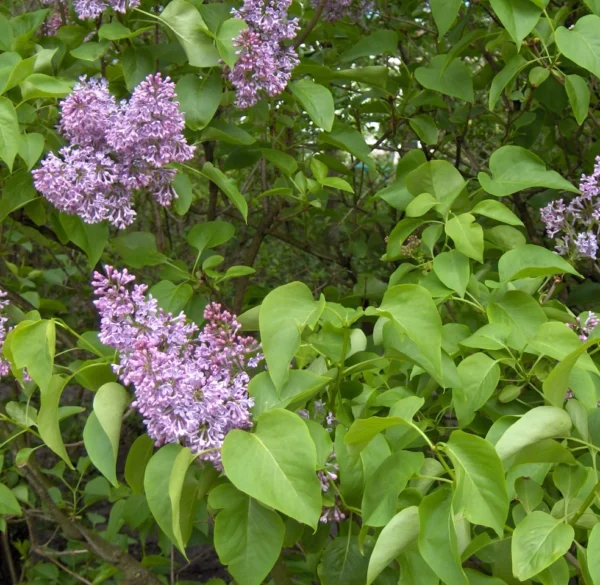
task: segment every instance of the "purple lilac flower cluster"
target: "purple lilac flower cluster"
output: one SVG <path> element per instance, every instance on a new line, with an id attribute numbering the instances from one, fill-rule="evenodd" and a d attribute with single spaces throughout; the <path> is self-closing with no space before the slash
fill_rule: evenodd
<path id="1" fill-rule="evenodd" d="M 575 325 L 569 323 L 566 325 L 578 334 L 580 340 L 583 342 L 587 341 L 592 331 L 600 324 L 600 320 L 595 313 L 590 311 L 584 321 L 582 322 L 581 316 L 577 317 Z"/>
<path id="2" fill-rule="evenodd" d="M 323 19 L 332 22 L 347 18 L 353 21 L 358 21 L 364 15 L 373 9 L 374 4 L 372 0 L 326 0 L 322 14 Z M 312 0 L 313 5 L 316 9 L 322 0 Z"/>
<path id="3" fill-rule="evenodd" d="M 249 379 L 246 369 L 257 367 L 262 358 L 258 342 L 252 338 L 239 335 L 240 326 L 235 317 L 215 303 L 207 305 L 204 314 L 207 323 L 200 333 L 196 325 L 187 322 L 183 312 L 176 316 L 164 312 L 150 294 L 146 298 L 147 285 L 133 285 L 134 275 L 106 266 L 106 276 L 95 272 L 93 283 L 97 298 L 94 302 L 101 317 L 100 341 L 119 350 L 120 362 L 114 367 L 124 384 L 132 384 L 135 390 L 135 406 L 142 415 L 149 435 L 159 445 L 176 442 L 186 445 L 196 454 L 211 449 L 200 456 L 220 468 L 220 447 L 229 430 L 251 427 L 250 410 L 254 403 L 247 390 Z"/>
<path id="4" fill-rule="evenodd" d="M 241 108 L 247 108 L 256 104 L 263 95 L 274 96 L 282 92 L 290 80 L 292 71 L 299 62 L 295 49 L 283 45 L 284 40 L 294 38 L 298 29 L 298 18 L 288 19 L 287 13 L 292 0 L 244 0 L 242 9 L 233 11 L 234 16 L 243 20 L 248 24 L 248 28 L 242 31 L 233 43 L 238 49 L 239 57 L 232 70 L 228 71 L 228 77 L 237 90 L 236 104 Z"/>
<path id="5" fill-rule="evenodd" d="M 80 19 L 93 19 L 97 17 L 109 8 L 121 13 L 125 13 L 127 9 L 135 8 L 140 5 L 141 0 L 74 0 L 73 5 L 77 14 Z"/>
<path id="6" fill-rule="evenodd" d="M 582 175 L 579 188 L 582 193 L 567 203 L 562 199 L 553 201 L 541 210 L 541 217 L 545 225 L 548 236 L 553 238 L 557 235 L 556 251 L 562 255 L 569 256 L 575 259 L 584 258 L 596 259 L 598 250 L 598 236 L 600 232 L 600 155 L 597 159 L 591 176 Z"/>
<path id="7" fill-rule="evenodd" d="M 4 291 L 0 290 L 0 376 L 6 376 L 10 371 L 10 363 L 2 356 L 2 348 L 7 334 L 9 330 L 7 326 L 8 319 L 4 313 L 4 310 L 9 303 L 7 300 L 4 300 L 7 295 Z"/>
<path id="8" fill-rule="evenodd" d="M 59 157 L 51 152 L 42 162 L 42 166 L 33 172 L 36 189 L 62 212 L 79 215 L 86 223 L 96 223 L 107 220 L 120 229 L 133 222 L 136 214 L 133 208 L 134 193 L 141 191 L 148 192 L 163 206 L 167 206 L 177 196 L 171 186 L 176 170 L 165 166 L 170 163 L 188 160 L 193 157 L 194 147 L 188 145 L 183 135 L 184 120 L 175 97 L 175 85 L 168 77 L 164 79 L 158 73 L 149 76 L 136 87 L 130 100 L 118 103 L 109 92 L 106 80 L 86 79 L 82 78 L 73 91 L 61 104 L 61 119 L 59 130 L 71 143 L 59 150 Z"/>

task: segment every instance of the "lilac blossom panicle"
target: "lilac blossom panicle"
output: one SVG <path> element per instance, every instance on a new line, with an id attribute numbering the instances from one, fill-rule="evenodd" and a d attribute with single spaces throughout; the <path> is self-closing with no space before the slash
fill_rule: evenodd
<path id="1" fill-rule="evenodd" d="M 0 376 L 6 376 L 10 371 L 10 366 L 8 361 L 2 356 L 2 348 L 7 334 L 9 330 L 7 326 L 8 319 L 3 311 L 8 305 L 10 301 L 4 300 L 8 294 L 0 289 Z"/>
<path id="2" fill-rule="evenodd" d="M 207 322 L 201 333 L 195 324 L 187 322 L 183 312 L 176 316 L 164 312 L 151 295 L 146 296 L 147 286 L 134 284 L 135 277 L 125 270 L 119 271 L 107 265 L 106 276 L 96 272 L 92 283 L 97 297 L 94 302 L 101 318 L 100 341 L 120 351 L 119 364 L 113 367 L 123 383 L 133 385 L 135 392 L 135 406 L 142 415 L 149 435 L 157 445 L 178 442 L 188 447 L 196 454 L 211 449 L 200 457 L 220 467 L 220 448 L 229 430 L 251 428 L 250 410 L 254 400 L 248 396 L 248 369 L 257 367 L 262 358 L 258 342 L 252 338 L 239 335 L 240 326 L 235 317 L 215 303 L 208 305 L 203 314 Z"/>
<path id="3" fill-rule="evenodd" d="M 576 260 L 584 258 L 596 259 L 598 251 L 598 236 L 600 232 L 600 155 L 597 159 L 593 172 L 590 176 L 582 175 L 579 187 L 581 194 L 566 203 L 562 198 L 551 202 L 541 210 L 541 218 L 545 225 L 547 235 L 552 238 L 556 238 L 556 251 L 560 254 Z"/>
<path id="4" fill-rule="evenodd" d="M 298 18 L 288 19 L 287 13 L 292 0 L 244 0 L 242 9 L 232 11 L 235 18 L 243 19 L 248 25 L 233 42 L 238 49 L 238 59 L 232 70 L 228 70 L 228 77 L 237 90 L 236 104 L 241 108 L 247 108 L 256 104 L 263 95 L 272 96 L 280 94 L 286 87 L 291 77 L 292 71 L 299 62 L 295 49 L 283 45 L 284 40 L 294 38 L 298 29 Z"/>
<path id="5" fill-rule="evenodd" d="M 332 22 L 338 21 L 347 18 L 352 21 L 359 21 L 364 15 L 373 10 L 374 4 L 372 0 L 326 0 L 322 14 L 322 18 L 327 21 Z M 312 0 L 313 7 L 316 9 L 322 0 Z"/>
<path id="6" fill-rule="evenodd" d="M 178 108 L 174 84 L 168 77 L 164 79 L 158 74 L 149 76 L 137 86 L 130 100 L 118 103 L 109 92 L 106 80 L 87 79 L 83 77 L 71 93 L 61 104 L 61 118 L 58 128 L 70 144 L 60 149 L 57 155 L 51 152 L 33 173 L 36 189 L 60 211 L 80 216 L 86 223 L 96 223 L 107 220 L 118 228 L 123 228 L 132 223 L 136 214 L 132 206 L 136 192 L 147 192 L 162 205 L 169 205 L 176 195 L 171 185 L 176 171 L 166 165 L 191 159 L 195 148 L 188 145 L 183 135 L 184 119 Z"/>
<path id="7" fill-rule="evenodd" d="M 124 13 L 129 9 L 135 8 L 140 5 L 141 0 L 74 0 L 73 4 L 75 11 L 80 19 L 95 19 L 107 9 L 111 8 L 117 12 Z"/>

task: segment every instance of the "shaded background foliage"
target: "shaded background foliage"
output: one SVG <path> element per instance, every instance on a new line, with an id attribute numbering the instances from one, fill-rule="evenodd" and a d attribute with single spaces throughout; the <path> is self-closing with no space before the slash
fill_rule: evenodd
<path id="1" fill-rule="evenodd" d="M 13 375 L 2 380 L 3 580 L 31 584 L 197 582 L 233 576 L 242 585 L 262 583 L 433 584 L 600 583 L 597 517 L 600 376 L 593 360 L 595 333 L 585 347 L 573 332 L 598 308 L 598 267 L 593 259 L 570 256 L 571 265 L 550 252 L 556 244 L 546 235 L 539 211 L 553 199 L 573 197 L 582 173 L 591 174 L 597 154 L 600 4 L 593 0 L 375 1 L 359 19 L 325 20 L 325 2 L 293 2 L 289 14 L 300 19 L 295 45 L 300 59 L 287 90 L 243 110 L 235 105 L 235 90 L 223 72 L 234 60 L 232 2 L 142 1 L 140 11 L 106 12 L 97 21 L 80 21 L 70 5 L 5 2 L 0 13 L 0 181 L 0 284 L 9 295 L 13 334 Z M 296 464 L 308 496 L 295 501 L 262 492 L 249 464 L 260 457 L 239 460 L 241 435 L 233 434 L 227 480 L 205 467 L 178 470 L 197 496 L 160 510 L 155 501 L 174 490 L 168 480 L 177 448 L 165 446 L 147 485 L 142 481 L 152 450 L 137 412 L 123 404 L 120 435 L 81 436 L 100 389 L 116 380 L 109 365 L 116 358 L 94 342 L 99 321 L 91 303 L 90 272 L 106 263 L 131 269 L 168 311 L 180 312 L 202 325 L 204 304 L 215 299 L 239 314 L 247 331 L 259 331 L 269 369 L 250 382 L 259 434 L 271 425 L 285 449 L 301 444 L 313 458 Z M 137 220 L 123 231 L 57 212 L 34 188 L 30 172 L 47 152 L 65 144 L 57 128 L 61 102 L 81 75 L 104 76 L 117 99 L 126 98 L 147 75 L 159 71 L 173 79 L 186 122 L 185 137 L 197 147 L 193 161 L 177 167 L 175 204 L 164 208 L 142 193 L 136 200 Z M 72 374 L 54 410 L 41 400 L 51 389 L 22 377 L 46 350 L 53 355 L 45 374 Z M 334 440 L 337 469 L 322 502 L 314 497 L 317 468 L 324 473 Z M 339 508 L 344 516 L 315 528 L 322 508 Z M 93 441 L 117 453 L 107 464 L 94 452 Z M 294 412 L 303 408 L 316 423 L 308 433 Z M 291 345 L 269 343 L 281 330 L 290 334 Z M 25 333 L 29 320 L 44 330 L 40 338 Z M 120 482 L 113 486 L 105 476 L 111 466 Z M 176 511 L 188 520 L 187 528 L 172 519 Z M 336 416 L 333 430 L 321 403 Z M 273 445 L 276 460 L 294 467 Z"/>

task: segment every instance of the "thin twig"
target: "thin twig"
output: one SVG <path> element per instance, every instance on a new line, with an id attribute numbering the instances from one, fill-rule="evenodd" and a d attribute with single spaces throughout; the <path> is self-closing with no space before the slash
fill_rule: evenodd
<path id="1" fill-rule="evenodd" d="M 313 17 L 306 27 L 302 32 L 296 39 L 293 45 L 295 49 L 300 46 L 305 40 L 316 25 L 324 9 L 327 0 L 321 0 L 315 11 L 315 13 Z"/>

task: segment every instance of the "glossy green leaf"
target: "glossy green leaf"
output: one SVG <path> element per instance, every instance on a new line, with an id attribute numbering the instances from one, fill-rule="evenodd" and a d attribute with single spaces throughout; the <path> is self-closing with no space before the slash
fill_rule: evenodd
<path id="1" fill-rule="evenodd" d="M 432 117 L 423 113 L 410 118 L 409 123 L 412 128 L 423 143 L 429 145 L 436 144 L 438 139 L 438 131 L 435 123 Z"/>
<path id="2" fill-rule="evenodd" d="M 321 585 L 364 585 L 367 577 L 368 563 L 368 558 L 361 553 L 357 536 L 348 533 L 347 535 L 341 535 L 330 541 L 325 549 L 317 570 Z"/>
<path id="3" fill-rule="evenodd" d="M 305 109 L 307 113 L 316 126 L 323 129 L 328 132 L 332 130 L 335 117 L 334 101 L 331 93 L 327 88 L 308 79 L 303 79 L 288 85 L 289 89 Z"/>
<path id="4" fill-rule="evenodd" d="M 146 434 L 142 434 L 134 441 L 129 450 L 125 465 L 125 479 L 127 483 L 131 488 L 134 494 L 142 494 L 144 491 L 144 477 L 146 467 L 153 453 L 154 447 L 154 441 Z"/>
<path id="5" fill-rule="evenodd" d="M 531 2 L 518 0 L 490 0 L 491 5 L 500 20 L 516 44 L 518 51 L 523 40 L 533 29 L 537 23 L 541 13 L 541 9 Z"/>
<path id="6" fill-rule="evenodd" d="M 411 506 L 401 511 L 392 518 L 379 535 L 369 561 L 366 584 L 371 585 L 384 569 L 409 545 L 418 539 L 419 531 L 419 509 L 415 506 Z"/>
<path id="7" fill-rule="evenodd" d="M 479 202 L 471 211 L 471 213 L 488 217 L 509 225 L 518 226 L 523 226 L 523 222 L 510 209 L 500 202 L 495 200 L 487 199 Z"/>
<path id="8" fill-rule="evenodd" d="M 34 132 L 20 135 L 18 149 L 18 153 L 25 162 L 29 171 L 35 166 L 43 151 L 45 143 L 44 136 L 38 133 Z"/>
<path id="9" fill-rule="evenodd" d="M 569 353 L 550 373 L 543 383 L 543 389 L 544 395 L 548 402 L 557 407 L 563 406 L 565 394 L 568 390 L 572 371 L 576 363 L 578 363 L 589 347 L 598 343 L 598 340 L 592 339 Z"/>
<path id="10" fill-rule="evenodd" d="M 565 273 L 581 276 L 569 263 L 556 253 L 540 246 L 528 244 L 507 252 L 501 257 L 498 263 L 498 269 L 500 280 L 506 282 L 523 278 L 530 278 L 544 276 L 552 276 L 556 274 Z"/>
<path id="11" fill-rule="evenodd" d="M 556 31 L 555 37 L 558 48 L 562 54 L 573 62 L 594 74 L 596 77 L 600 77 L 600 41 L 599 37 L 600 29 L 600 17 L 596 15 L 587 15 L 578 19 L 573 28 L 569 29 L 561 26 Z"/>
<path id="12" fill-rule="evenodd" d="M 294 282 L 275 289 L 266 296 L 261 306 L 259 318 L 259 323 L 262 346 L 269 373 L 277 391 L 281 390 L 289 375 L 289 364 L 300 347 L 300 335 L 305 326 L 314 327 L 324 307 L 324 302 L 315 302 L 309 287 L 299 282 Z"/>
<path id="13" fill-rule="evenodd" d="M 463 5 L 462 0 L 430 0 L 431 11 L 438 30 L 439 37 L 443 37 L 449 29 L 450 29 L 458 14 L 461 6 Z"/>
<path id="14" fill-rule="evenodd" d="M 88 258 L 88 263 L 90 268 L 94 268 L 100 259 L 105 247 L 108 242 L 109 230 L 107 222 L 92 224 L 85 223 L 80 217 L 73 215 L 69 215 L 62 213 L 60 216 L 60 223 L 67 233 L 70 240 L 83 250 Z"/>
<path id="15" fill-rule="evenodd" d="M 411 396 L 402 400 L 402 406 L 406 408 L 403 416 L 373 417 L 355 420 L 346 434 L 344 440 L 349 447 L 351 452 L 357 452 L 365 448 L 371 440 L 386 429 L 399 425 L 412 426 L 411 419 L 424 403 L 423 398 Z"/>
<path id="16" fill-rule="evenodd" d="M 18 152 L 20 144 L 20 133 L 18 120 L 16 111 L 13 104 L 8 98 L 0 97 L 0 158 L 8 167 L 11 172 L 15 158 Z"/>
<path id="17" fill-rule="evenodd" d="M 220 56 L 212 40 L 206 33 L 207 27 L 197 9 L 192 3 L 185 0 L 171 0 L 157 18 L 173 32 L 183 48 L 188 58 L 189 64 L 196 67 L 212 67 L 218 65 Z"/>
<path id="18" fill-rule="evenodd" d="M 110 45 L 108 41 L 101 42 L 91 42 L 85 43 L 69 52 L 73 57 L 80 60 L 93 62 L 102 57 L 108 49 Z"/>
<path id="19" fill-rule="evenodd" d="M 38 321 L 22 321 L 15 329 L 11 331 L 7 339 L 10 344 L 10 349 L 14 366 L 19 369 L 26 368 L 29 375 L 38 385 L 43 396 L 50 383 L 54 364 L 56 333 L 55 323 L 51 320 L 42 320 Z"/>
<path id="20" fill-rule="evenodd" d="M 161 529 L 173 543 L 179 546 L 187 541 L 191 533 L 193 517 L 193 509 L 196 496 L 197 485 L 188 466 L 190 460 L 189 451 L 177 444 L 172 443 L 164 446 L 152 456 L 145 469 L 144 482 L 144 489 L 149 507 L 153 516 Z M 174 506 L 178 504 L 181 508 L 184 504 L 190 508 L 174 510 Z M 175 519 L 179 519 L 176 535 L 174 529 L 174 523 Z M 181 488 L 180 493 L 175 492 Z M 186 550 L 181 550 L 184 555 Z"/>
<path id="21" fill-rule="evenodd" d="M 535 576 L 548 567 L 569 550 L 574 537 L 574 531 L 572 527 L 542 511 L 534 511 L 518 524 L 512 536 L 511 546 L 513 573 L 519 580 L 523 581 Z"/>
<path id="22" fill-rule="evenodd" d="M 248 205 L 246 200 L 239 190 L 234 180 L 228 177 L 219 169 L 209 162 L 205 162 L 202 168 L 202 173 L 219 187 L 235 207 L 241 214 L 244 220 L 247 221 L 248 211 Z"/>
<path id="23" fill-rule="evenodd" d="M 378 314 L 392 318 L 400 328 L 417 346 L 424 356 L 428 358 L 436 370 L 441 370 L 441 351 L 442 323 L 437 308 L 428 290 L 418 285 L 407 284 L 391 287 L 385 293 L 381 304 L 378 310 Z"/>
<path id="24" fill-rule="evenodd" d="M 265 412 L 260 416 L 254 433 L 237 430 L 230 431 L 223 442 L 222 459 L 225 472 L 232 483 L 241 491 L 256 499 L 260 502 L 316 529 L 321 511 L 321 493 L 319 481 L 316 475 L 316 449 L 306 425 L 298 415 L 285 410 L 275 409 Z"/>
<path id="25" fill-rule="evenodd" d="M 278 393 L 268 372 L 262 372 L 252 378 L 248 388 L 249 393 L 254 399 L 253 415 L 258 417 L 262 412 L 275 408 L 287 408 L 294 410 L 301 407 L 332 380 L 328 377 L 318 375 L 308 370 L 300 370 L 290 369 L 286 382 Z"/>
<path id="26" fill-rule="evenodd" d="M 425 561 L 443 582 L 448 585 L 468 585 L 468 580 L 462 568 L 459 554 L 457 538 L 452 510 L 452 495 L 450 491 L 445 489 L 438 489 L 423 499 L 419 507 L 420 531 L 418 539 L 419 551 Z"/>
<path id="27" fill-rule="evenodd" d="M 471 523 L 491 527 L 501 539 L 509 508 L 509 501 L 504 476 L 504 469 L 501 461 L 493 445 L 483 438 L 457 430 L 451 433 L 450 438 L 444 449 L 448 454 L 453 463 L 456 474 L 456 489 L 454 494 L 453 507 L 455 513 L 463 512 L 465 516 Z"/>
<path id="28" fill-rule="evenodd" d="M 285 526 L 279 514 L 263 506 L 254 499 L 238 491 L 232 485 L 220 485 L 211 492 L 209 502 L 212 507 L 224 508 L 217 515 L 214 528 L 214 538 L 215 548 L 222 564 L 227 566 L 229 571 L 240 585 L 260 585 L 276 562 L 284 542 Z"/>
<path id="29" fill-rule="evenodd" d="M 157 300 L 158 304 L 165 312 L 177 315 L 182 311 L 189 301 L 193 294 L 193 290 L 190 284 L 186 283 L 181 283 L 175 284 L 170 281 L 164 280 L 159 282 L 150 289 L 150 294 Z"/>
<path id="30" fill-rule="evenodd" d="M 442 283 L 459 294 L 459 296 L 464 297 L 470 277 L 470 266 L 468 258 L 463 254 L 456 250 L 452 250 L 448 252 L 443 252 L 435 257 L 433 261 L 433 268 L 435 273 Z"/>
<path id="31" fill-rule="evenodd" d="M 5 515 L 22 516 L 22 512 L 21 507 L 13 493 L 6 485 L 0 483 L 0 515 Z"/>
<path id="32" fill-rule="evenodd" d="M 489 304 L 487 308 L 487 313 L 491 324 L 509 327 L 509 333 L 507 339 L 507 345 L 520 351 L 535 337 L 540 326 L 548 320 L 544 312 L 537 301 L 523 291 L 515 290 L 508 292 L 499 299 Z"/>
<path id="33" fill-rule="evenodd" d="M 523 448 L 549 438 L 568 436 L 572 426 L 571 418 L 563 409 L 552 406 L 539 406 L 528 411 L 505 431 L 496 444 L 496 451 L 503 461 L 518 453 Z"/>
<path id="34" fill-rule="evenodd" d="M 458 420 L 461 427 L 470 423 L 479 409 L 483 407 L 493 394 L 500 378 L 500 367 L 497 362 L 484 353 L 478 352 L 469 356 L 458 365 L 457 372 L 462 386 L 453 389 L 453 402 Z"/>
<path id="35" fill-rule="evenodd" d="M 185 481 L 188 474 L 188 470 L 195 458 L 188 447 L 184 447 L 179 452 L 175 458 L 171 471 L 168 487 L 168 495 L 171 503 L 172 523 L 172 529 L 175 543 L 184 556 L 186 555 L 185 551 L 185 547 L 189 534 L 184 536 L 182 529 L 182 514 L 189 514 L 189 510 L 182 510 L 182 500 L 184 496 Z"/>
<path id="36" fill-rule="evenodd" d="M 492 179 L 485 173 L 478 173 L 478 180 L 485 191 L 496 196 L 506 196 L 531 187 L 545 187 L 550 189 L 563 190 L 577 193 L 579 191 L 570 183 L 555 171 L 546 169 L 546 165 L 543 160 L 531 152 L 521 147 L 509 145 L 501 147 L 492 154 L 489 164 L 492 175 Z"/>
<path id="37" fill-rule="evenodd" d="M 353 46 L 344 53 L 341 58 L 342 62 L 352 61 L 361 57 L 378 57 L 386 54 L 395 55 L 397 51 L 398 35 L 395 31 L 383 29 L 377 30 L 377 32 L 362 38 Z"/>
<path id="38" fill-rule="evenodd" d="M 213 118 L 219 106 L 222 95 L 222 83 L 221 76 L 215 70 L 201 78 L 191 74 L 181 77 L 176 84 L 176 91 L 178 98 L 180 111 L 185 114 L 185 125 L 192 130 L 200 130 L 206 127 Z"/>
<path id="39" fill-rule="evenodd" d="M 105 39 L 111 41 L 134 38 L 153 29 L 153 27 L 144 27 L 137 30 L 133 31 L 121 23 L 114 21 L 113 22 L 102 25 L 98 31 L 98 38 Z"/>
<path id="40" fill-rule="evenodd" d="M 431 59 L 430 63 L 424 67 L 420 67 L 415 70 L 415 76 L 418 82 L 425 88 L 453 97 L 469 102 L 474 102 L 473 87 L 473 82 L 470 69 L 464 63 L 457 59 L 453 60 L 448 64 L 446 55 L 437 55 Z"/>
<path id="41" fill-rule="evenodd" d="M 581 76 L 574 74 L 565 76 L 565 87 L 573 113 L 578 124 L 580 125 L 584 122 L 588 115 L 590 100 L 590 91 L 587 83 Z"/>
<path id="42" fill-rule="evenodd" d="M 367 478 L 361 506 L 363 522 L 370 526 L 384 526 L 393 518 L 396 511 L 398 497 L 404 489 L 412 475 L 419 471 L 424 459 L 422 454 L 408 451 L 398 451 L 389 456 L 377 469 L 371 477 Z"/>
<path id="43" fill-rule="evenodd" d="M 60 429 L 59 422 L 59 402 L 66 382 L 65 378 L 56 375 L 51 378 L 48 387 L 42 392 L 40 407 L 38 414 L 37 421 L 38 430 L 42 439 L 46 445 L 72 468 L 69 456 L 66 451 Z"/>
<path id="44" fill-rule="evenodd" d="M 448 220 L 445 226 L 445 230 L 447 234 L 453 241 L 457 250 L 466 256 L 474 259 L 483 264 L 483 228 L 475 221 L 475 217 L 469 213 L 463 213 L 463 214 L 455 216 Z"/>
<path id="45" fill-rule="evenodd" d="M 33 73 L 24 80 L 20 85 L 22 96 L 25 101 L 41 97 L 48 98 L 60 98 L 64 97 L 70 93 L 74 82 L 40 73 Z"/>
<path id="46" fill-rule="evenodd" d="M 116 487 L 118 483 L 116 472 L 116 467 L 121 431 L 121 418 L 130 399 L 122 385 L 115 383 L 108 383 L 99 388 L 95 395 L 93 404 L 94 410 L 89 416 L 83 432 L 84 445 L 92 462 L 101 473 Z"/>
<path id="47" fill-rule="evenodd" d="M 511 57 L 503 68 L 495 76 L 490 87 L 488 103 L 490 111 L 494 109 L 502 93 L 521 70 L 527 65 L 527 61 L 519 54 Z"/>
<path id="48" fill-rule="evenodd" d="M 593 582 L 592 585 L 600 585 L 600 524 L 596 524 L 590 533 L 587 546 L 587 564 L 588 570 Z"/>

